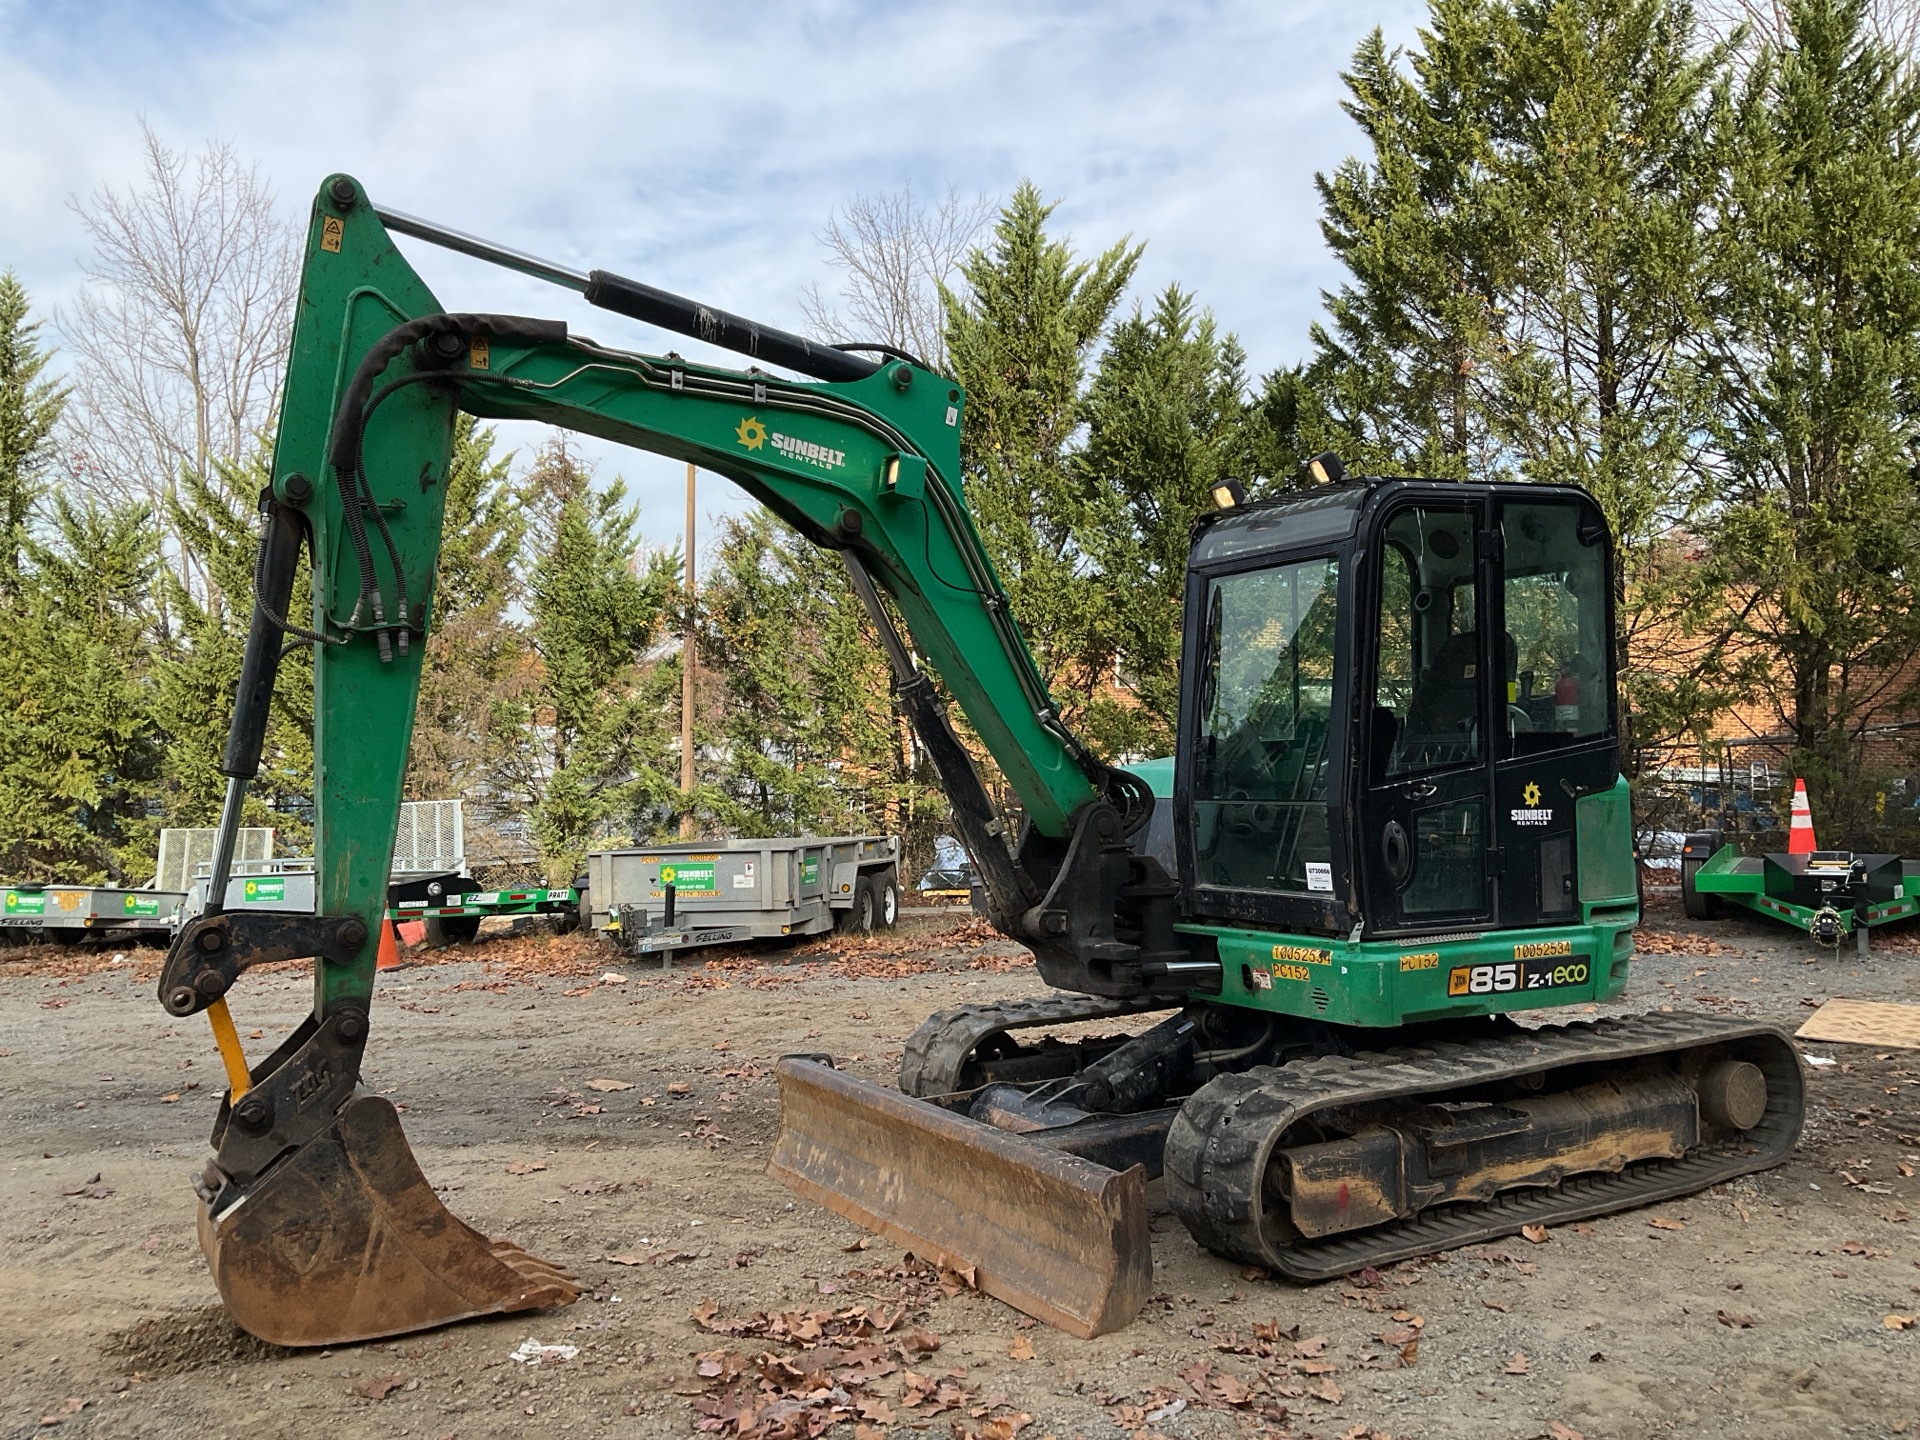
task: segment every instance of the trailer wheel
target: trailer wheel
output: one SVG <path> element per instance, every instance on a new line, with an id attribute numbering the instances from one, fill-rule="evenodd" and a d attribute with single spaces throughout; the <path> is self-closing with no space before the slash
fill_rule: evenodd
<path id="1" fill-rule="evenodd" d="M 852 904 L 847 917 L 847 928 L 856 933 L 870 933 L 876 926 L 876 918 L 879 907 L 873 877 L 862 875 L 857 880 Z"/>
<path id="2" fill-rule="evenodd" d="M 900 905 L 900 892 L 898 884 L 891 870 L 872 876 L 876 904 L 875 923 L 878 928 L 893 929 L 898 922 Z"/>
<path id="3" fill-rule="evenodd" d="M 469 943 L 477 938 L 482 916 L 457 916 L 445 917 L 427 916 L 425 920 L 427 944 L 435 948 L 452 943 Z"/>
<path id="4" fill-rule="evenodd" d="M 1696 920 L 1711 920 L 1721 918 L 1724 914 L 1724 907 L 1719 897 L 1701 892 L 1695 887 L 1695 876 L 1705 862 L 1701 860 L 1683 859 L 1681 867 L 1681 895 L 1684 912 L 1688 918 Z"/>

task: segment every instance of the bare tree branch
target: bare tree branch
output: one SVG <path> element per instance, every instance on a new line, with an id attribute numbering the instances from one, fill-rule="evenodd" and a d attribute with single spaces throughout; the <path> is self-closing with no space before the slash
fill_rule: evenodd
<path id="1" fill-rule="evenodd" d="M 145 497 L 160 515 L 183 467 L 211 476 L 215 459 L 238 462 L 270 420 L 286 358 L 297 273 L 296 231 L 277 213 L 271 189 L 223 142 L 211 142 L 194 156 L 168 148 L 143 118 L 144 180 L 123 193 L 106 187 L 69 202 L 95 244 L 86 287 L 58 325 L 77 362 L 75 379 L 76 479 L 109 498 Z"/>
<path id="2" fill-rule="evenodd" d="M 945 370 L 944 320 L 939 293 L 993 213 L 993 202 L 985 196 L 964 197 L 953 187 L 931 209 L 917 200 L 910 184 L 891 194 L 856 197 L 831 218 L 818 240 L 828 251 L 828 263 L 843 274 L 837 305 L 823 296 L 817 284 L 801 295 L 801 308 L 813 330 L 836 342 L 879 341 L 908 351 L 938 370 Z"/>
<path id="3" fill-rule="evenodd" d="M 1747 26 L 1751 42 L 1783 47 L 1792 42 L 1787 0 L 1699 0 L 1698 13 L 1705 27 L 1720 39 L 1727 39 L 1738 26 Z M 1902 55 L 1913 57 L 1920 42 L 1920 0 L 1867 0 L 1868 29 L 1884 43 Z"/>

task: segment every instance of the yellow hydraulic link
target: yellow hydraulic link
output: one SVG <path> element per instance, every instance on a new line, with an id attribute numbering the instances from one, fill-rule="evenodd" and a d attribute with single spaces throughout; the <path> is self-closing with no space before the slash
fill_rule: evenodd
<path id="1" fill-rule="evenodd" d="M 252 1086 L 249 1069 L 239 1036 L 224 998 L 214 1000 L 206 1011 L 228 1076 L 231 1102 L 237 1103 Z"/>

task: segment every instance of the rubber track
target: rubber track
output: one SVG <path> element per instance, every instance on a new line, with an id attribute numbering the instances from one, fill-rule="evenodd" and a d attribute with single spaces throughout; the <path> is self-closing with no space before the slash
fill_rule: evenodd
<path id="1" fill-rule="evenodd" d="M 904 1094 L 922 1099 L 952 1094 L 964 1088 L 961 1081 L 967 1062 L 981 1045 L 998 1034 L 1011 1030 L 1106 1019 L 1171 1008 L 1166 998 L 1148 1001 L 1104 998 L 1061 992 L 1038 999 L 953 1007 L 933 1014 L 911 1035 L 902 1054 L 899 1087 Z"/>
<path id="2" fill-rule="evenodd" d="M 1524 1225 L 1568 1222 L 1694 1193 L 1722 1180 L 1778 1164 L 1792 1148 L 1804 1115 L 1803 1078 L 1798 1056 L 1784 1031 L 1715 1016 L 1652 1015 L 1433 1042 L 1409 1048 L 1347 1057 L 1315 1057 L 1215 1078 L 1195 1092 L 1174 1119 L 1165 1147 L 1165 1183 L 1169 1202 L 1201 1246 L 1306 1282 L 1514 1233 Z M 1328 1239 L 1275 1249 L 1261 1235 L 1253 1203 L 1274 1138 L 1311 1111 L 1415 1096 L 1435 1100 L 1512 1076 L 1577 1064 L 1620 1063 L 1664 1053 L 1729 1044 L 1762 1068 L 1768 1083 L 1768 1107 L 1759 1125 L 1735 1140 L 1698 1148 L 1679 1159 L 1640 1161 L 1617 1173 L 1577 1175 L 1550 1189 L 1515 1190 L 1483 1202 L 1457 1202 L 1434 1207 L 1413 1218 Z"/>

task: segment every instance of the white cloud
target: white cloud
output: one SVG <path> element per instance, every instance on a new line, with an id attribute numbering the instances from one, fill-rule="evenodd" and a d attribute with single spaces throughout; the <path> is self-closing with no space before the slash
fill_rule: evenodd
<path id="1" fill-rule="evenodd" d="M 0 263 L 15 266 L 42 307 L 57 305 L 77 287 L 84 242 L 65 197 L 133 179 L 141 112 L 176 146 L 218 135 L 260 164 L 295 211 L 331 170 L 354 172 L 380 201 L 582 268 L 601 266 L 789 328 L 801 328 L 796 296 L 807 282 L 828 279 L 815 237 L 832 207 L 854 194 L 914 186 L 1003 194 L 1025 176 L 1062 203 L 1056 219 L 1087 250 L 1129 234 L 1148 243 L 1139 294 L 1179 280 L 1243 338 L 1256 372 L 1300 358 L 1322 288 L 1338 279 L 1319 239 L 1312 176 L 1352 151 L 1359 136 L 1340 111 L 1338 73 L 1371 23 L 1406 42 L 1425 6 L 1396 0 L 1361 15 L 1339 3 L 969 4 L 440 5 L 359 0 L 324 6 L 233 0 L 209 7 L 121 3 L 44 9 L 0 0 L 0 87 L 15 118 L 0 135 Z M 449 306 L 551 313 L 606 341 L 654 349 L 698 347 L 588 308 L 574 296 L 408 242 L 409 254 Z M 647 535 L 669 544 L 680 530 L 680 466 L 586 442 L 603 473 L 624 472 L 641 500 Z M 512 444 L 538 443 L 533 427 L 516 427 Z"/>

